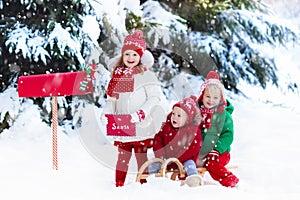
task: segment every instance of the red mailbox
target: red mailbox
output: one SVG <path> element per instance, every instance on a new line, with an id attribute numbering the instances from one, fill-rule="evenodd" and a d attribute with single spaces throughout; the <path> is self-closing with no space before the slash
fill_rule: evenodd
<path id="1" fill-rule="evenodd" d="M 94 73 L 98 65 L 90 64 L 87 73 L 86 71 L 72 72 L 61 73 L 45 74 L 36 75 L 24 76 L 19 77 L 18 82 L 18 91 L 19 97 L 52 97 L 52 140 L 53 162 L 53 168 L 58 171 L 57 145 L 57 128 L 58 124 L 57 117 L 57 96 L 82 95 L 93 93 L 93 87 L 92 80 L 94 80 Z"/>
<path id="2" fill-rule="evenodd" d="M 84 70 L 79 72 L 56 73 L 50 74 L 45 74 L 25 76 L 21 76 L 18 80 L 18 89 L 19 97 L 47 97 L 57 96 L 80 95 L 84 95 L 93 92 L 93 86 L 91 81 L 89 81 L 87 87 L 84 91 L 80 90 L 81 84 L 87 76 L 87 74 Z"/>

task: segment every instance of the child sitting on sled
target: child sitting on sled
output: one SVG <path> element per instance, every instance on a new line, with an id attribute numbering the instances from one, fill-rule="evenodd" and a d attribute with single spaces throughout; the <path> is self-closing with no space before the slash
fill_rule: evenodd
<path id="1" fill-rule="evenodd" d="M 200 91 L 200 95 L 198 99 L 198 104 L 202 116 L 202 120 L 200 126 L 203 140 L 198 162 L 200 167 L 205 167 L 213 179 L 217 181 L 222 185 L 228 187 L 235 187 L 240 180 L 231 172 L 224 167 L 230 162 L 230 147 L 233 141 L 233 120 L 231 114 L 233 111 L 233 105 L 225 98 L 224 85 L 219 81 L 219 76 L 215 71 L 211 71 L 207 74 L 206 81 L 201 86 Z"/>
<path id="2" fill-rule="evenodd" d="M 168 114 L 166 121 L 163 124 L 160 131 L 154 136 L 154 140 L 153 149 L 155 156 L 162 159 L 167 159 L 173 157 L 178 159 L 182 163 L 187 174 L 187 177 L 185 181 L 186 184 L 192 187 L 198 186 L 203 184 L 203 180 L 201 176 L 198 175 L 196 164 L 197 159 L 200 149 L 202 140 L 200 131 L 199 126 L 201 119 L 200 111 L 196 103 L 196 97 L 191 97 L 189 98 L 185 98 L 173 105 L 172 112 Z M 161 163 L 155 162 L 150 165 L 148 169 L 149 173 L 157 173 L 161 167 Z"/>

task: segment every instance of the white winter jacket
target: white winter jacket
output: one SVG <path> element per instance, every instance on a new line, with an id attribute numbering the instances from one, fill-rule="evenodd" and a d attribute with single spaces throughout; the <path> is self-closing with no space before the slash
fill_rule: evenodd
<path id="1" fill-rule="evenodd" d="M 123 142 L 136 141 L 152 138 L 159 130 L 163 121 L 165 120 L 166 116 L 165 110 L 162 105 L 162 99 L 164 96 L 162 93 L 160 83 L 155 75 L 152 71 L 147 70 L 143 73 L 135 74 L 134 77 L 134 92 L 129 92 L 119 93 L 119 98 L 108 97 L 107 101 L 103 109 L 103 113 L 116 114 L 131 114 L 139 110 L 143 110 L 145 114 L 145 118 L 142 122 L 136 123 L 136 136 L 130 136 L 126 137 L 114 136 L 114 140 Z"/>

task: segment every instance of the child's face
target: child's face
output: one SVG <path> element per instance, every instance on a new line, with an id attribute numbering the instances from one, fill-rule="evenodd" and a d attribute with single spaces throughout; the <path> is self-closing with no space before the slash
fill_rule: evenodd
<path id="1" fill-rule="evenodd" d="M 188 115 L 187 114 L 183 109 L 176 106 L 175 106 L 172 111 L 171 119 L 171 123 L 174 128 L 179 128 L 185 125 L 188 119 Z"/>
<path id="2" fill-rule="evenodd" d="M 219 88 L 215 87 L 207 87 L 204 92 L 203 98 L 202 102 L 203 100 L 203 106 L 204 104 L 205 108 L 211 108 L 216 106 L 220 103 L 221 99 L 221 92 Z"/>
<path id="3" fill-rule="evenodd" d="M 130 68 L 134 67 L 138 65 L 140 61 L 140 57 L 138 53 L 132 50 L 126 50 L 123 54 L 123 63 L 129 68 Z"/>

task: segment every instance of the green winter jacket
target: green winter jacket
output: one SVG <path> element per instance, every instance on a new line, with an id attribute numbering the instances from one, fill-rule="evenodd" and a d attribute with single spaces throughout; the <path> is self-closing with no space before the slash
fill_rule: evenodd
<path id="1" fill-rule="evenodd" d="M 231 115 L 234 109 L 233 105 L 227 100 L 227 105 L 224 110 L 220 113 L 216 112 L 213 113 L 212 120 L 212 124 L 211 128 L 207 129 L 201 129 L 202 135 L 202 140 L 203 140 L 201 149 L 200 154 L 202 158 L 206 155 L 213 149 L 217 151 L 221 154 L 222 154 L 227 151 L 230 152 L 230 147 L 233 141 L 233 137 L 234 133 L 232 116 Z"/>

